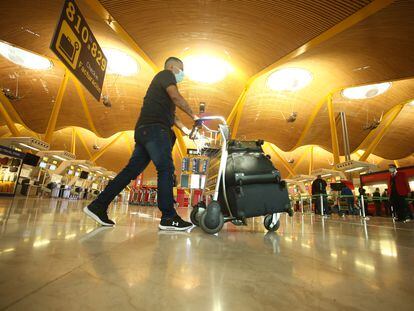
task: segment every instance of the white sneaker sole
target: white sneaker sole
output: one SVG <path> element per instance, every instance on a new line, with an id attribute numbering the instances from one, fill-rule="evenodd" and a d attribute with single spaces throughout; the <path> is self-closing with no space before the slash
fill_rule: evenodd
<path id="1" fill-rule="evenodd" d="M 182 227 L 180 228 L 173 226 L 164 226 L 160 224 L 159 223 L 159 228 L 160 230 L 169 231 L 184 231 L 188 230 L 194 226 L 192 225 L 186 227 Z"/>
<path id="2" fill-rule="evenodd" d="M 85 214 L 91 218 L 96 222 L 102 225 L 103 226 L 112 227 L 115 225 L 107 223 L 106 223 L 101 220 L 98 216 L 89 210 L 87 206 L 83 208 L 83 210 Z"/>

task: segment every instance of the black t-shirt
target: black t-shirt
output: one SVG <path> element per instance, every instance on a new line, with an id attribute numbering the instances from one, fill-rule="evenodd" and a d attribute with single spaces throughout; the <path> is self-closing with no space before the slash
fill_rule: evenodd
<path id="1" fill-rule="evenodd" d="M 155 75 L 149 87 L 145 96 L 139 119 L 138 119 L 136 127 L 152 124 L 160 124 L 169 128 L 173 126 L 175 115 L 175 104 L 173 103 L 166 90 L 169 85 L 176 85 L 176 80 L 174 74 L 169 70 L 164 70 Z"/>

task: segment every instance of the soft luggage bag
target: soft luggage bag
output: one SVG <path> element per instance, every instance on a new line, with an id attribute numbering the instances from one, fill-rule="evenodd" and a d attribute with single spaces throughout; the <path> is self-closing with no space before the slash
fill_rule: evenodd
<path id="1" fill-rule="evenodd" d="M 229 141 L 228 148 L 229 155 L 227 161 L 225 180 L 227 200 L 231 211 L 234 217 L 241 218 L 245 218 L 265 215 L 282 212 L 287 212 L 290 208 L 290 203 L 285 182 L 281 180 L 279 171 L 273 165 L 269 157 L 264 154 L 262 147 L 263 141 L 234 141 Z"/>
<path id="2" fill-rule="evenodd" d="M 195 142 L 198 153 L 209 157 L 209 162 L 203 194 L 205 198 L 194 205 L 190 215 L 192 223 L 201 227 L 204 232 L 211 234 L 216 234 L 221 230 L 225 222 L 231 221 L 234 225 L 247 225 L 246 218 L 264 215 L 263 225 L 270 233 L 279 229 L 281 212 L 286 212 L 292 217 L 293 211 L 290 207 L 290 203 L 286 183 L 281 179 L 279 171 L 273 165 L 269 157 L 262 150 L 263 141 L 247 141 L 229 140 L 230 131 L 225 119 L 219 116 L 206 116 L 196 120 L 189 137 Z M 205 122 L 218 121 L 217 130 Z"/>
<path id="3" fill-rule="evenodd" d="M 269 184 L 255 184 L 231 187 L 226 191 L 229 205 L 233 215 L 238 218 L 246 218 L 266 215 L 275 213 L 288 212 L 290 207 L 288 193 L 284 188 L 277 184 L 267 183 Z"/>

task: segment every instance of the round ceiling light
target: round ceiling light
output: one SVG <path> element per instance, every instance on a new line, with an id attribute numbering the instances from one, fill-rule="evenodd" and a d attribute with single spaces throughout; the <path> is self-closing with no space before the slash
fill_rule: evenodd
<path id="1" fill-rule="evenodd" d="M 114 49 L 107 48 L 103 48 L 103 51 L 108 60 L 107 73 L 110 74 L 116 74 L 124 76 L 132 76 L 138 73 L 140 69 L 139 65 L 133 57 L 122 51 Z"/>
<path id="2" fill-rule="evenodd" d="M 203 55 L 192 56 L 188 56 L 183 60 L 184 64 L 184 69 L 185 75 L 189 77 L 193 81 L 205 83 L 215 83 L 220 81 L 224 79 L 227 75 L 233 71 L 233 67 L 226 61 L 219 58 L 213 56 Z"/>
<path id="3" fill-rule="evenodd" d="M 267 80 L 267 86 L 271 89 L 277 91 L 297 91 L 307 86 L 312 80 L 312 74 L 307 70 L 299 68 L 284 68 L 274 72 L 270 74 Z"/>
<path id="4" fill-rule="evenodd" d="M 52 62 L 46 58 L 11 45 L 0 41 L 0 54 L 7 59 L 12 62 L 18 65 L 29 69 L 38 70 L 50 70 L 53 66 Z"/>
<path id="5" fill-rule="evenodd" d="M 391 87 L 392 83 L 390 82 L 384 82 L 386 83 L 375 84 L 355 87 L 347 88 L 342 91 L 342 96 L 348 99 L 354 100 L 355 99 L 366 99 L 375 97 L 384 93 Z"/>

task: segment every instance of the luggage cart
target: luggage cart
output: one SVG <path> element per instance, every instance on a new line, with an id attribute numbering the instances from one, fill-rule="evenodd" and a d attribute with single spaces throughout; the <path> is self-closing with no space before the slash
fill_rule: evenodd
<path id="1" fill-rule="evenodd" d="M 191 221 L 194 225 L 199 226 L 207 233 L 214 234 L 220 231 L 225 223 L 230 221 L 236 225 L 246 225 L 246 219 L 234 216 L 230 207 L 226 192 L 226 180 L 225 176 L 228 157 L 228 144 L 230 136 L 230 131 L 225 119 L 220 116 L 208 116 L 196 120 L 189 137 L 193 140 L 200 155 L 205 155 L 209 157 L 209 165 L 206 176 L 206 181 L 202 196 L 206 198 L 205 201 L 201 201 L 193 207 L 190 216 Z M 264 215 L 264 226 L 269 231 L 276 231 L 280 225 L 280 212 Z M 204 124 L 209 121 L 212 122 L 218 122 L 218 130 L 213 130 Z M 285 188 L 286 188 L 285 182 L 281 181 Z M 287 189 L 286 196 L 288 198 Z M 250 176 L 246 176 L 246 179 Z M 290 214 L 290 209 L 288 208 Z"/>
<path id="2" fill-rule="evenodd" d="M 157 188 L 150 188 L 150 192 L 148 205 L 151 206 L 157 206 L 157 200 L 158 192 Z"/>

